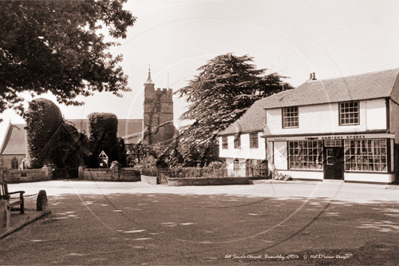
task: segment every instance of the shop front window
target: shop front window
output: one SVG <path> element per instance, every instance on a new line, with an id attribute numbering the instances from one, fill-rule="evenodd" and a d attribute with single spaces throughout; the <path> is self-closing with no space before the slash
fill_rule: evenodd
<path id="1" fill-rule="evenodd" d="M 315 169 L 319 170 L 323 169 L 323 141 L 290 141 L 289 144 L 289 169 Z"/>
<path id="2" fill-rule="evenodd" d="M 387 172 L 387 139 L 368 139 L 366 140 L 344 140 L 345 158 L 345 171 L 355 171 L 378 172 Z"/>

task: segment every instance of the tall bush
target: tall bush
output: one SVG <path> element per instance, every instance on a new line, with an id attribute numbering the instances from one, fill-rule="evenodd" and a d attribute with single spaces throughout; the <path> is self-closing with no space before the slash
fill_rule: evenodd
<path id="1" fill-rule="evenodd" d="M 52 101 L 42 98 L 38 98 L 30 102 L 28 110 L 25 115 L 27 135 L 27 142 L 28 158 L 27 163 L 29 168 L 42 168 L 45 155 L 43 150 L 54 134 L 63 122 L 61 111 Z"/>
<path id="2" fill-rule="evenodd" d="M 117 139 L 118 122 L 117 115 L 110 113 L 93 113 L 88 116 L 90 138 L 89 136 L 90 149 L 92 153 L 89 162 L 90 167 L 98 167 L 98 157 L 102 150 L 107 154 L 109 166 L 112 161 L 118 161 L 121 165 L 126 165 L 126 152 L 125 147 L 123 139 Z"/>

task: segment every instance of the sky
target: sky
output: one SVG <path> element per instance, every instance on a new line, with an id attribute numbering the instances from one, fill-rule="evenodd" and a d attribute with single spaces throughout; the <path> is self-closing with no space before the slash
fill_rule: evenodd
<path id="1" fill-rule="evenodd" d="M 58 105 L 66 119 L 85 119 L 92 112 L 108 112 L 116 114 L 119 119 L 143 119 L 143 84 L 147 80 L 149 68 L 156 88 L 172 88 L 174 92 L 183 87 L 199 73 L 198 68 L 216 56 L 231 53 L 237 56 L 248 55 L 252 57 L 257 68 L 266 68 L 268 73 L 276 72 L 281 75 L 289 77 L 287 81 L 296 87 L 309 79 L 309 73 L 315 72 L 318 80 L 347 76 L 390 69 L 399 68 L 399 1 L 377 0 L 364 1 L 356 0 L 316 0 L 273 0 L 128 0 L 125 6 L 137 19 L 135 25 L 128 30 L 127 38 L 119 41 L 121 45 L 110 50 L 115 55 L 122 54 L 124 59 L 121 65 L 128 76 L 130 92 L 124 92 L 122 99 L 109 93 L 99 93 L 87 98 L 77 98 L 85 102 L 85 106 L 77 107 Z M 4 120 L 0 125 L 0 139 L 2 142 L 9 120 L 13 123 L 26 123 L 12 111 L 7 111 L 0 115 Z M 175 126 L 186 124 L 178 119 L 185 109 L 187 102 L 174 95 L 174 110 Z M 41 95 L 44 97 L 56 101 L 52 95 Z"/>

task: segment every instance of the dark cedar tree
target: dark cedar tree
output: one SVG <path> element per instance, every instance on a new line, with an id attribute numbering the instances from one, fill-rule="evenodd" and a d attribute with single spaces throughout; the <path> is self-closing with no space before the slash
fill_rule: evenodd
<path id="1" fill-rule="evenodd" d="M 253 58 L 247 55 L 241 56 L 236 56 L 231 53 L 215 57 L 199 68 L 200 73 L 196 76 L 184 87 L 175 92 L 180 97 L 185 97 L 189 104 L 188 109 L 181 117 L 181 119 L 189 120 L 193 120 L 193 123 L 181 129 L 180 134 L 180 142 L 192 147 L 202 147 L 201 152 L 203 158 L 209 156 L 210 150 L 215 150 L 214 147 L 217 142 L 216 136 L 220 132 L 224 130 L 242 116 L 251 106 L 256 101 L 283 90 L 292 89 L 291 85 L 283 81 L 286 77 L 278 75 L 277 73 L 265 74 L 266 69 L 257 69 L 253 63 Z M 187 148 L 184 157 L 189 157 L 189 152 L 193 148 Z"/>

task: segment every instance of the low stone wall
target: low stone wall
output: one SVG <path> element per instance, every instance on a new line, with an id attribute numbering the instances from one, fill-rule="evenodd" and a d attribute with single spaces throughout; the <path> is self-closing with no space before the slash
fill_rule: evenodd
<path id="1" fill-rule="evenodd" d="M 140 172 L 131 168 L 120 168 L 119 171 L 119 176 L 118 181 L 141 181 L 141 177 Z"/>
<path id="2" fill-rule="evenodd" d="M 150 176 L 143 175 L 141 176 L 141 180 L 144 184 L 145 183 L 152 185 L 157 185 L 158 183 L 158 177 L 156 176 Z"/>
<path id="3" fill-rule="evenodd" d="M 106 168 L 87 168 L 79 167 L 79 178 L 84 180 L 103 181 L 139 181 L 141 180 L 140 176 L 140 172 L 131 168 L 116 168 L 112 169 Z"/>
<path id="4" fill-rule="evenodd" d="M 245 184 L 252 184 L 252 183 L 249 178 L 244 177 L 228 178 L 172 178 L 168 177 L 167 179 L 169 187 L 170 186 L 181 186 L 210 185 L 226 185 Z"/>
<path id="5" fill-rule="evenodd" d="M 2 172 L 3 179 L 8 183 L 34 182 L 41 181 L 45 181 L 52 180 L 52 169 L 45 166 L 41 169 L 35 169 L 13 170 L 1 170 Z"/>

